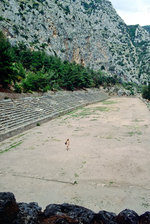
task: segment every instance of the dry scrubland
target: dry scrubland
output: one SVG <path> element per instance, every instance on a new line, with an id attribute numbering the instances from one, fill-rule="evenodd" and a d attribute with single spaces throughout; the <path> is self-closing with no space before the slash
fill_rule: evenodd
<path id="1" fill-rule="evenodd" d="M 4 141 L 0 144 L 0 191 L 10 191 L 15 194 L 17 201 L 22 201 L 27 202 L 36 201 L 43 207 L 51 203 L 61 203 L 66 202 L 81 205 L 96 211 L 102 210 L 113 211 L 117 213 L 126 208 L 133 209 L 140 214 L 150 209 L 150 113 L 145 104 L 136 98 L 115 97 L 99 103 L 82 108 L 42 125 L 27 131 L 19 135 Z M 66 150 L 64 142 L 69 137 L 71 143 L 69 151 Z"/>

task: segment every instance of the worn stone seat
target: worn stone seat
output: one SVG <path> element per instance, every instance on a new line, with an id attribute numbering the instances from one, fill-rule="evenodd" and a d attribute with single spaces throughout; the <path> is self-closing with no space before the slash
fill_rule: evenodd
<path id="1" fill-rule="evenodd" d="M 107 99 L 108 95 L 98 89 L 89 90 L 87 91 L 77 91 L 71 92 L 61 91 L 54 93 L 46 93 L 45 95 L 38 97 L 27 97 L 23 98 L 15 99 L 0 100 L 0 141 L 19 133 L 32 127 L 36 126 L 37 122 L 45 122 L 58 116 L 64 114 L 77 108 L 83 106 L 100 101 Z"/>

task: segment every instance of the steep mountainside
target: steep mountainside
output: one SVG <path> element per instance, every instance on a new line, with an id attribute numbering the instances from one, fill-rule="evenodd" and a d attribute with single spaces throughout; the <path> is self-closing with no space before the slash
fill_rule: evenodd
<path id="1" fill-rule="evenodd" d="M 150 25 L 146 25 L 148 26 L 144 26 L 142 27 L 150 33 Z"/>
<path id="2" fill-rule="evenodd" d="M 135 46 L 138 60 L 139 70 L 139 76 L 140 80 L 145 80 L 149 77 L 150 79 L 150 33 L 148 32 L 142 27 L 138 25 L 128 26 L 129 29 L 129 33 L 133 44 Z"/>
<path id="3" fill-rule="evenodd" d="M 16 44 L 19 42 L 25 42 L 27 46 L 33 49 L 43 49 L 50 54 L 58 55 L 62 59 L 76 62 L 97 70 L 99 69 L 103 69 L 122 78 L 125 81 L 130 81 L 144 83 L 148 78 L 149 65 L 148 64 L 150 56 L 150 34 L 145 30 L 139 26 L 134 29 L 135 33 L 131 36 L 131 30 L 117 14 L 111 3 L 107 0 L 31 0 L 27 1 L 19 0 L 1 0 L 0 5 L 0 29 L 8 36 L 11 43 Z"/>

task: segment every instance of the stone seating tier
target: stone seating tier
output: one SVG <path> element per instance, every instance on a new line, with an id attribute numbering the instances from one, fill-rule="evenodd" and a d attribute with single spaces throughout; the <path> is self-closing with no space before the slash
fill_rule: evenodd
<path id="1" fill-rule="evenodd" d="M 45 122 L 66 113 L 72 111 L 77 108 L 93 103 L 99 102 L 108 98 L 108 95 L 102 91 L 98 89 L 90 89 L 86 91 L 76 91 L 72 92 L 66 91 L 61 91 L 54 93 L 46 93 L 42 96 L 38 97 L 27 97 L 25 98 L 0 100 L 0 141 L 4 141 L 3 140 L 35 126 L 39 123 Z"/>

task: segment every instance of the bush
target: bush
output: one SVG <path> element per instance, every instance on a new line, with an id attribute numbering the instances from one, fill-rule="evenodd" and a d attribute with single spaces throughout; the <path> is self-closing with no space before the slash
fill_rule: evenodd
<path id="1" fill-rule="evenodd" d="M 14 88 L 16 93 L 21 93 L 22 92 L 22 88 L 20 84 L 16 83 L 15 82 Z"/>
<path id="2" fill-rule="evenodd" d="M 50 80 L 49 79 L 48 75 L 43 73 L 42 71 L 35 73 L 31 72 L 27 72 L 29 73 L 27 74 L 25 79 L 23 80 L 22 84 L 24 91 L 24 92 L 28 92 L 29 90 L 36 91 L 41 91 L 46 87 Z"/>
<path id="3" fill-rule="evenodd" d="M 3 55 L 5 59 L 0 61 L 0 72 L 5 71 L 3 76 L 3 72 L 1 73 L 3 78 L 0 78 L 0 81 L 6 84 L 13 82 L 14 86 L 16 92 L 21 92 L 22 88 L 24 92 L 35 91 L 41 91 L 45 92 L 49 90 L 57 90 L 61 88 L 68 90 L 72 90 L 85 88 L 98 87 L 101 85 L 106 86 L 115 85 L 118 81 L 116 77 L 110 77 L 105 73 L 101 71 L 96 72 L 91 69 L 82 66 L 75 63 L 71 63 L 67 61 L 61 61 L 59 57 L 53 56 L 48 56 L 45 52 L 41 51 L 31 51 L 22 43 L 12 48 L 6 39 L 1 34 L 0 39 L 0 50 L 3 48 L 1 59 Z M 6 46 L 4 50 L 3 45 Z M 104 69 L 104 67 L 101 68 Z"/>
<path id="4" fill-rule="evenodd" d="M 4 33 L 0 32 L 0 82 L 4 88 L 8 86 L 8 84 L 11 84 L 11 81 L 16 79 L 16 77 L 14 73 L 13 72 L 13 68 L 12 68 L 14 60 L 14 56 L 13 53 L 14 53 L 12 49 L 10 44 L 3 34 Z"/>
<path id="5" fill-rule="evenodd" d="M 143 99 L 144 98 L 150 100 L 150 81 L 147 87 L 146 85 L 143 89 L 142 94 Z"/>

